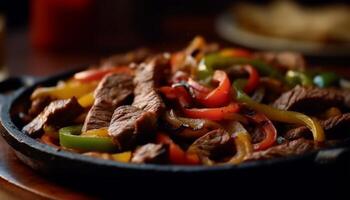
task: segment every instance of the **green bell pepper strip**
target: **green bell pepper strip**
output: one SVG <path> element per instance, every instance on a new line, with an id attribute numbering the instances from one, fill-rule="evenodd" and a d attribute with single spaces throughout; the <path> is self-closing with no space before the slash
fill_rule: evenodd
<path id="1" fill-rule="evenodd" d="M 287 83 L 293 86 L 300 84 L 304 86 L 312 86 L 313 84 L 312 78 L 306 74 L 302 72 L 293 70 L 289 70 L 286 74 L 286 79 Z"/>
<path id="2" fill-rule="evenodd" d="M 301 113 L 290 111 L 280 110 L 270 106 L 263 104 L 258 103 L 252 100 L 249 96 L 244 93 L 242 89 L 247 80 L 241 79 L 237 79 L 233 84 L 233 86 L 236 91 L 237 96 L 236 98 L 239 102 L 247 104 L 250 107 L 266 115 L 270 120 L 287 123 L 299 124 L 307 126 L 311 130 L 313 137 L 316 142 L 324 142 L 325 138 L 324 130 L 323 129 L 317 120 L 315 120 Z"/>
<path id="3" fill-rule="evenodd" d="M 205 83 L 209 83 L 210 79 L 215 69 L 222 69 L 228 66 L 238 64 L 236 65 L 245 64 L 249 64 L 256 68 L 259 72 L 260 74 L 273 77 L 281 80 L 285 80 L 282 74 L 276 69 L 264 62 L 260 60 L 240 57 L 229 57 L 213 53 L 215 54 L 210 54 L 204 57 L 200 63 L 197 70 L 197 75 L 198 79 L 203 81 Z"/>
<path id="4" fill-rule="evenodd" d="M 81 136 L 81 130 L 82 126 L 78 125 L 80 126 L 72 126 L 66 127 L 59 129 L 59 137 L 60 145 L 64 147 L 69 148 L 76 149 L 84 152 L 89 151 L 107 152 L 116 151 L 117 149 L 115 145 L 113 143 L 111 138 L 107 137 L 85 136 Z"/>
<path id="5" fill-rule="evenodd" d="M 330 72 L 326 72 L 324 73 L 318 74 L 318 75 L 314 77 L 313 82 L 316 85 L 321 88 L 329 87 L 338 83 L 339 83 L 340 78 L 336 73 Z"/>

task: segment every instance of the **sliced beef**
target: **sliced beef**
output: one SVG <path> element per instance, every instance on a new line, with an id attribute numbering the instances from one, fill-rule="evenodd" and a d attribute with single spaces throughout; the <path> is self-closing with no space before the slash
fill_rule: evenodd
<path id="1" fill-rule="evenodd" d="M 244 159 L 249 160 L 262 160 L 280 157 L 282 157 L 302 154 L 316 149 L 317 148 L 314 144 L 312 140 L 308 140 L 303 138 L 302 138 L 295 140 L 286 142 L 280 145 L 274 146 L 266 150 L 262 151 L 258 151 L 253 153 L 246 158 Z"/>
<path id="2" fill-rule="evenodd" d="M 157 89 L 161 84 L 164 79 L 166 78 L 168 70 L 170 69 L 169 64 L 169 60 L 162 56 L 158 56 L 146 63 L 142 64 L 137 68 L 134 80 L 135 88 L 134 92 L 135 96 L 134 101 L 132 105 L 146 111 L 154 112 L 158 116 L 164 111 L 165 105 L 160 95 L 158 94 Z"/>
<path id="3" fill-rule="evenodd" d="M 148 143 L 136 149 L 131 160 L 131 162 L 136 163 L 165 163 L 167 160 L 167 146 L 163 144 L 156 144 Z"/>
<path id="4" fill-rule="evenodd" d="M 26 133 L 33 137 L 37 137 L 41 135 L 43 132 L 43 127 L 45 124 L 56 125 L 63 125 L 66 123 L 70 122 L 80 115 L 83 111 L 84 109 L 80 105 L 75 97 L 73 97 L 73 98 L 65 100 L 57 100 L 52 102 L 35 118 L 28 124 L 21 129 Z"/>
<path id="5" fill-rule="evenodd" d="M 30 109 L 28 111 L 29 116 L 34 117 L 36 116 L 43 111 L 45 107 L 49 105 L 51 101 L 51 97 L 47 96 L 44 96 L 37 98 L 32 101 Z"/>
<path id="6" fill-rule="evenodd" d="M 125 54 L 120 54 L 114 55 L 106 59 L 102 60 L 101 65 L 103 67 L 113 67 L 123 65 L 128 65 L 132 63 L 139 63 L 143 62 L 147 58 L 152 55 L 152 52 L 150 50 L 143 48 L 139 49 L 138 49 Z"/>
<path id="7" fill-rule="evenodd" d="M 301 126 L 291 129 L 284 134 L 283 136 L 284 138 L 289 140 L 293 140 L 304 137 L 307 138 L 311 139 L 312 138 L 312 134 L 310 130 L 305 126 Z"/>
<path id="8" fill-rule="evenodd" d="M 279 109 L 286 110 L 290 110 L 297 111 L 305 113 L 310 113 L 321 112 L 330 107 L 344 107 L 344 97 L 335 90 L 333 89 L 323 89 L 312 87 L 307 87 L 297 86 L 289 91 L 282 94 L 273 104 L 273 106 Z"/>
<path id="9" fill-rule="evenodd" d="M 339 94 L 343 97 L 344 101 L 344 103 L 345 107 L 350 108 L 350 90 L 338 90 L 338 94 Z"/>
<path id="10" fill-rule="evenodd" d="M 337 139 L 350 137 L 350 134 L 346 134 L 348 133 L 345 131 L 350 129 L 350 113 L 345 113 L 347 114 L 344 114 L 332 117 L 326 120 L 321 120 L 320 123 L 323 128 L 325 132 L 327 140 L 328 139 Z M 303 137 L 308 138 L 312 138 L 312 134 L 310 130 L 305 126 L 302 126 L 295 128 L 288 131 L 284 136 L 287 139 L 292 140 Z"/>
<path id="11" fill-rule="evenodd" d="M 136 143 L 140 142 L 144 142 L 154 134 L 157 127 L 157 120 L 165 108 L 165 104 L 156 89 L 161 85 L 163 80 L 167 78 L 167 73 L 170 69 L 169 63 L 169 59 L 163 56 L 158 56 L 151 59 L 145 63 L 140 64 L 137 68 L 135 75 L 134 82 L 135 87 L 134 92 L 135 97 L 132 106 L 122 106 L 117 108 L 114 112 L 109 128 L 109 135 L 112 136 L 115 143 L 119 148 L 121 150 L 129 149 L 135 146 Z"/>
<path id="12" fill-rule="evenodd" d="M 288 69 L 295 70 L 300 70 L 305 68 L 305 61 L 303 57 L 300 53 L 292 52 L 260 52 L 255 54 L 255 57 L 264 61 L 280 68 L 284 70 L 290 70 Z"/>
<path id="13" fill-rule="evenodd" d="M 108 130 L 108 134 L 112 137 L 114 142 L 120 150 L 125 150 L 129 149 L 133 147 L 140 141 L 144 141 L 144 139 L 148 138 L 154 134 L 155 134 L 155 130 L 157 126 L 157 118 L 155 114 L 151 112 L 146 111 L 136 107 L 132 106 L 124 105 L 126 106 L 121 106 L 116 109 L 113 114 L 111 122 Z"/>
<path id="14" fill-rule="evenodd" d="M 104 127 L 108 127 L 112 117 L 113 111 L 119 106 L 127 102 L 133 94 L 133 77 L 125 74 L 111 74 L 103 78 L 96 89 L 94 95 L 95 99 L 94 103 L 89 112 L 85 120 L 84 125 L 82 131 L 88 131 L 86 130 L 96 129 Z"/>
<path id="15" fill-rule="evenodd" d="M 212 131 L 211 131 L 199 138 L 189 147 L 188 151 L 197 153 L 200 157 L 204 158 L 217 159 L 222 157 L 229 156 L 234 153 L 235 148 L 234 141 L 230 135 L 229 133 L 222 129 L 217 129 Z"/>

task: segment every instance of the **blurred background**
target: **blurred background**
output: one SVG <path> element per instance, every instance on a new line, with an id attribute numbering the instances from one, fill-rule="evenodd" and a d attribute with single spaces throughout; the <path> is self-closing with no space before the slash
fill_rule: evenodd
<path id="1" fill-rule="evenodd" d="M 27 74 L 41 76 L 53 74 L 85 64 L 95 63 L 102 58 L 120 52 L 127 51 L 140 47 L 148 47 L 155 50 L 175 50 L 184 47 L 195 35 L 202 35 L 209 41 L 214 41 L 226 46 L 238 46 L 251 49 L 282 50 L 294 50 L 303 52 L 307 55 L 311 63 L 318 65 L 338 66 L 340 70 L 348 71 L 350 48 L 350 10 L 348 1 L 261 1 L 203 0 L 2 0 L 0 4 L 0 64 L 3 76 L 7 74 L 14 75 Z"/>

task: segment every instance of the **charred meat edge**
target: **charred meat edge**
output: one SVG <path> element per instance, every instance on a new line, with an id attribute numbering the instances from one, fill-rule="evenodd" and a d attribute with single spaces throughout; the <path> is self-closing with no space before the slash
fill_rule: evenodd
<path id="1" fill-rule="evenodd" d="M 71 97 L 73 98 L 62 100 L 57 100 L 50 103 L 41 113 L 22 129 L 23 131 L 32 137 L 40 137 L 42 134 L 44 125 L 48 124 L 49 125 L 63 125 L 70 122 L 80 115 L 84 110 L 80 105 L 75 97 Z"/>
<path id="2" fill-rule="evenodd" d="M 131 162 L 136 163 L 156 163 L 161 164 L 159 163 L 164 163 L 168 160 L 167 159 L 168 146 L 163 144 L 158 144 L 148 143 L 136 149 L 131 160 Z"/>

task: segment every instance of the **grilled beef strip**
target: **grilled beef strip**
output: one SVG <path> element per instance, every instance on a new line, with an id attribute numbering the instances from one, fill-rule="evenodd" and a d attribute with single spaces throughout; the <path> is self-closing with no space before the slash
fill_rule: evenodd
<path id="1" fill-rule="evenodd" d="M 246 157 L 245 160 L 262 160 L 280 157 L 282 157 L 302 154 L 310 151 L 315 150 L 318 148 L 314 143 L 312 140 L 309 140 L 302 138 L 299 139 L 285 142 L 285 143 L 275 146 L 272 147 L 266 150 L 254 152 Z"/>
<path id="2" fill-rule="evenodd" d="M 273 106 L 279 109 L 284 110 L 290 110 L 297 111 L 305 113 L 312 113 L 321 112 L 331 107 L 345 107 L 345 100 L 344 96 L 338 91 L 334 89 L 323 89 L 312 87 L 308 87 L 296 86 L 291 90 L 282 94 L 273 104 Z"/>
<path id="3" fill-rule="evenodd" d="M 134 147 L 137 141 L 152 137 L 157 127 L 157 118 L 161 115 L 165 108 L 165 105 L 157 90 L 161 83 L 162 79 L 166 77 L 165 73 L 169 67 L 168 60 L 163 57 L 156 57 L 147 63 L 141 64 L 136 71 L 134 81 L 135 86 L 134 93 L 135 97 L 131 106 L 124 106 L 117 108 L 114 112 L 108 132 L 113 139 L 116 145 L 122 150 Z"/>
<path id="4" fill-rule="evenodd" d="M 327 139 L 337 139 L 350 137 L 350 134 L 347 135 L 346 132 L 350 127 L 350 113 L 345 113 L 347 114 L 343 114 L 332 117 L 325 120 L 321 120 L 320 123 L 323 128 L 325 131 Z M 310 130 L 305 126 L 301 126 L 296 128 L 295 128 L 288 131 L 284 134 L 284 137 L 289 140 L 293 140 L 304 137 L 307 138 L 312 138 L 312 134 Z"/>
<path id="5" fill-rule="evenodd" d="M 57 100 L 50 103 L 41 113 L 22 129 L 23 131 L 32 137 L 40 137 L 43 132 L 43 126 L 47 124 L 50 125 L 63 125 L 70 122 L 80 115 L 84 110 L 80 105 L 75 97 L 64 100 Z"/>
<path id="6" fill-rule="evenodd" d="M 155 133 L 156 128 L 157 124 L 157 117 L 154 113 L 145 111 L 133 106 L 126 105 L 118 107 L 114 112 L 108 131 L 109 135 L 112 137 L 114 142 L 119 149 L 120 150 L 124 150 L 129 149 L 135 146 L 139 141 L 143 141 L 150 136 Z"/>
<path id="7" fill-rule="evenodd" d="M 223 157 L 233 155 L 235 150 L 235 146 L 234 141 L 230 134 L 226 131 L 222 129 L 217 129 L 212 131 L 211 131 L 199 138 L 189 147 L 188 151 L 190 152 L 194 152 L 201 157 L 202 160 L 208 158 L 215 160 Z"/>
<path id="8" fill-rule="evenodd" d="M 161 97 L 158 93 L 157 88 L 161 85 L 162 81 L 166 78 L 168 70 L 170 71 L 169 60 L 163 56 L 158 56 L 151 60 L 147 63 L 142 64 L 137 68 L 134 80 L 135 87 L 134 92 L 135 96 L 134 101 L 132 105 L 139 108 L 147 111 L 154 112 L 158 117 L 165 109 L 165 105 Z"/>
<path id="9" fill-rule="evenodd" d="M 163 144 L 158 144 L 148 143 L 136 149 L 131 160 L 131 162 L 136 163 L 158 163 L 158 164 L 162 163 L 166 163 L 167 159 L 168 146 Z"/>
<path id="10" fill-rule="evenodd" d="M 112 74 L 104 77 L 100 82 L 94 93 L 95 100 L 93 105 L 88 113 L 83 126 L 82 131 L 101 128 L 109 126 L 114 110 L 119 106 L 127 102 L 133 94 L 132 92 L 134 87 L 133 84 L 133 77 L 129 75 L 123 74 Z"/>
<path id="11" fill-rule="evenodd" d="M 47 96 L 44 96 L 37 98 L 32 101 L 30 109 L 28 111 L 29 116 L 34 117 L 41 113 L 44 109 L 45 107 L 49 105 L 52 100 L 51 97 Z"/>

